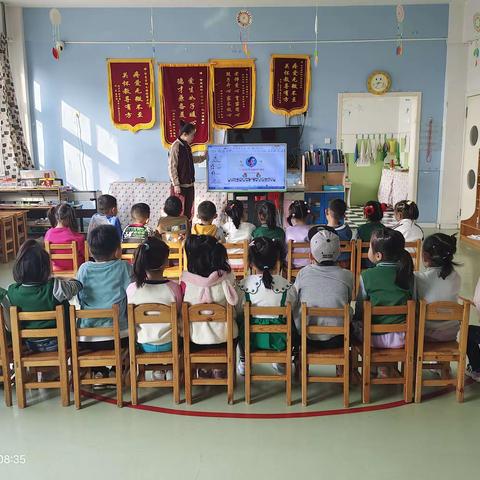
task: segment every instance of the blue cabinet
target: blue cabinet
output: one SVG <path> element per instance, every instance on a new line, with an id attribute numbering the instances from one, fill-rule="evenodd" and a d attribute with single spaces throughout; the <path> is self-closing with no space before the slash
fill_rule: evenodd
<path id="1" fill-rule="evenodd" d="M 314 217 L 313 224 L 326 224 L 327 222 L 325 211 L 328 206 L 329 202 L 334 199 L 340 199 L 344 200 L 345 195 L 343 191 L 322 191 L 318 192 L 305 192 L 305 201 L 309 204 L 312 214 Z"/>

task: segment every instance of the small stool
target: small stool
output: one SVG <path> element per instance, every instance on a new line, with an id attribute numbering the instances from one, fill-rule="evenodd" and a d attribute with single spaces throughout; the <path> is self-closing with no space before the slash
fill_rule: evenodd
<path id="1" fill-rule="evenodd" d="M 14 259 L 16 255 L 15 235 L 14 220 L 14 216 L 10 214 L 4 214 L 0 216 L 0 255 L 2 263 L 8 263 L 11 255 Z"/>
<path id="2" fill-rule="evenodd" d="M 15 240 L 15 244 L 16 252 L 18 252 L 21 246 L 27 239 L 27 211 L 16 211 L 13 212 Z"/>

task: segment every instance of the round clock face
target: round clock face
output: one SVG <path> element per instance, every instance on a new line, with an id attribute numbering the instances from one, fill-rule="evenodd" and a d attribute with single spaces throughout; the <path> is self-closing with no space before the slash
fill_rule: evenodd
<path id="1" fill-rule="evenodd" d="M 368 82 L 368 88 L 371 93 L 378 94 L 382 94 L 388 91 L 390 87 L 390 78 L 387 73 L 381 72 L 375 72 L 369 77 Z"/>
<path id="2" fill-rule="evenodd" d="M 245 28 L 251 25 L 252 21 L 252 16 L 249 11 L 243 10 L 237 13 L 237 22 L 240 27 Z"/>

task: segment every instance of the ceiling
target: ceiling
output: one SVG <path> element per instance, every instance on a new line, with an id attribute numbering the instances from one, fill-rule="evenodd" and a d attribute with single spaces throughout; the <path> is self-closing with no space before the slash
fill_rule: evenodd
<path id="1" fill-rule="evenodd" d="M 6 6 L 35 7 L 42 7 L 46 8 L 55 7 L 63 8 L 74 7 L 186 7 L 240 7 L 281 6 L 286 7 L 323 5 L 334 6 L 377 5 L 396 5 L 400 0 L 291 0 L 231 0 L 227 1 L 209 0 L 141 0 L 137 1 L 127 0 L 27 0 L 5 0 Z M 462 2 L 465 0 L 407 0 L 403 4 L 434 4 L 445 3 Z"/>

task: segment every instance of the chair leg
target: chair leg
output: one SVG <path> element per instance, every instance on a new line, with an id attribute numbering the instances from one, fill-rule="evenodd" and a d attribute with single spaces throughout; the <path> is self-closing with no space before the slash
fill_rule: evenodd
<path id="1" fill-rule="evenodd" d="M 302 405 L 306 407 L 308 404 L 308 370 L 307 357 L 307 353 L 302 350 L 301 355 L 301 378 L 302 400 Z"/>
<path id="2" fill-rule="evenodd" d="M 81 395 L 80 388 L 81 390 L 80 377 L 80 369 L 78 363 L 72 359 L 72 375 L 73 379 L 74 397 L 74 402 L 76 409 L 81 409 Z M 88 378 L 88 370 L 86 376 Z"/>
<path id="3" fill-rule="evenodd" d="M 370 402 L 370 385 L 371 365 L 369 359 L 365 358 L 362 358 L 362 401 L 365 405 Z"/>
<path id="4" fill-rule="evenodd" d="M 190 361 L 186 357 L 185 362 L 185 370 L 184 374 L 185 378 L 185 396 L 187 404 L 190 405 L 192 404 L 192 376 L 191 365 Z"/>
<path id="5" fill-rule="evenodd" d="M 131 401 L 132 405 L 137 405 L 138 403 L 138 395 L 137 374 L 137 365 L 132 363 L 130 366 L 130 377 L 131 397 Z"/>
<path id="6" fill-rule="evenodd" d="M 60 383 L 62 406 L 66 407 L 70 405 L 70 399 L 69 382 L 68 371 L 66 363 L 61 361 L 59 369 L 60 371 Z"/>
<path id="7" fill-rule="evenodd" d="M 344 365 L 343 376 L 343 387 L 344 393 L 343 391 L 344 401 L 344 407 L 347 408 L 349 407 L 349 390 L 350 376 L 350 372 L 349 365 Z"/>
<path id="8" fill-rule="evenodd" d="M 26 407 L 25 390 L 24 381 L 24 377 L 25 371 L 22 365 L 15 369 L 15 380 L 16 386 L 17 406 L 22 409 Z"/>
<path id="9" fill-rule="evenodd" d="M 417 359 L 416 374 L 415 395 L 415 403 L 419 403 L 421 402 L 422 392 L 422 386 L 423 364 L 423 358 L 424 357 L 420 356 Z"/>
<path id="10" fill-rule="evenodd" d="M 457 401 L 461 403 L 464 401 L 464 393 L 465 371 L 465 365 L 466 361 L 465 357 L 459 359 L 457 370 L 457 376 L 456 397 Z"/>
<path id="11" fill-rule="evenodd" d="M 407 358 L 405 363 L 406 364 L 402 363 L 402 368 L 404 371 L 404 378 L 405 382 L 404 389 L 404 401 L 411 404 L 413 395 L 413 383 L 414 379 L 413 370 L 413 360 L 408 358 Z"/>
<path id="12" fill-rule="evenodd" d="M 179 359 L 178 359 L 174 362 L 173 369 L 173 378 L 174 376 L 173 382 L 174 382 L 173 386 L 173 390 L 174 402 L 177 404 L 181 403 L 180 402 L 180 374 L 179 363 Z"/>
<path id="13" fill-rule="evenodd" d="M 291 401 L 292 379 L 292 362 L 291 357 L 290 355 L 287 359 L 286 368 L 286 400 L 287 406 L 291 406 Z"/>
<path id="14" fill-rule="evenodd" d="M 5 404 L 8 408 L 12 406 L 12 400 L 11 377 L 8 358 L 2 365 L 2 372 L 4 379 L 3 386 L 4 384 L 4 398 Z"/>
<path id="15" fill-rule="evenodd" d="M 119 368 L 116 369 L 116 389 L 117 403 L 117 407 L 122 408 L 123 406 L 123 387 L 122 376 L 123 374 L 121 370 L 121 363 L 119 367 Z"/>

